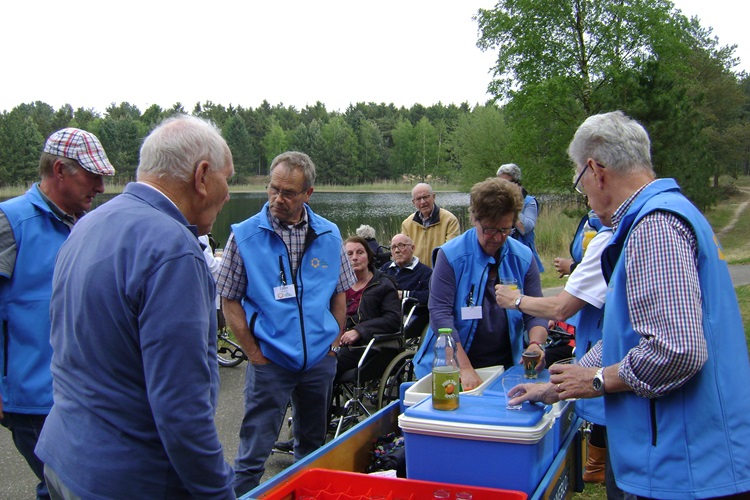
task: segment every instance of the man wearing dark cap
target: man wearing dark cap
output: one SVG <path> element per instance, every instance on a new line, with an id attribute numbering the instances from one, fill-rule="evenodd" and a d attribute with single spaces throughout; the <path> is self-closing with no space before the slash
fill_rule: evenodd
<path id="1" fill-rule="evenodd" d="M 52 134 L 46 141 L 40 161 L 40 182 L 36 183 L 23 195 L 0 203 L 0 316 L 4 326 L 0 335 L 0 361 L 4 375 L 0 384 L 0 423 L 12 432 L 15 445 L 40 480 L 37 486 L 37 498 L 49 498 L 43 475 L 43 465 L 34 452 L 39 434 L 53 403 L 50 364 L 51 357 L 49 308 L 55 257 L 77 220 L 89 210 L 95 195 L 104 192 L 103 176 L 113 176 L 115 171 L 97 137 L 88 132 L 74 128 L 66 128 Z"/>

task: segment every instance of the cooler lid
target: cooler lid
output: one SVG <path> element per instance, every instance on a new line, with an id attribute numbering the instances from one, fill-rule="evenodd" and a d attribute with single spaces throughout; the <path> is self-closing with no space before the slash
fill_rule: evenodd
<path id="1" fill-rule="evenodd" d="M 405 414 L 411 417 L 444 422 L 446 421 L 467 424 L 474 424 L 521 427 L 534 427 L 545 414 L 545 405 L 540 404 L 524 403 L 521 410 L 507 410 L 505 397 L 499 398 L 481 396 L 459 397 L 459 408 L 455 410 L 437 410 L 433 408 L 431 398 L 426 398 L 415 405 L 406 409 Z"/>
<path id="2" fill-rule="evenodd" d="M 524 403 L 522 410 L 506 410 L 505 398 L 478 396 L 460 398 L 459 408 L 453 411 L 435 410 L 432 406 L 431 397 L 415 405 L 406 409 L 405 413 L 399 416 L 399 426 L 405 432 L 409 432 L 455 438 L 530 444 L 538 442 L 552 427 L 555 421 L 543 404 Z"/>

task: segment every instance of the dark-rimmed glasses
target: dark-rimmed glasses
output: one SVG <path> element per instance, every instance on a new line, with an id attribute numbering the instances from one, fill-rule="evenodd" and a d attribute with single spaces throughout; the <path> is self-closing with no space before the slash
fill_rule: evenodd
<path id="1" fill-rule="evenodd" d="M 479 224 L 482 230 L 482 233 L 487 236 L 494 237 L 498 234 L 500 234 L 503 236 L 508 236 L 514 234 L 515 230 L 515 227 L 501 228 L 494 228 L 482 226 L 481 221 Z"/>
<path id="2" fill-rule="evenodd" d="M 287 200 L 292 200 L 307 190 L 303 190 L 298 192 L 291 190 L 280 190 L 269 183 L 266 187 L 267 192 L 270 196 L 277 197 L 281 197 Z"/>
<path id="3" fill-rule="evenodd" d="M 396 243 L 398 244 L 393 244 L 389 247 L 392 252 L 398 249 L 398 250 L 402 251 L 407 247 L 410 245 L 403 243 Z"/>
<path id="4" fill-rule="evenodd" d="M 582 186 L 579 185 L 582 178 L 589 166 L 587 162 L 584 168 L 576 178 L 573 186 L 574 190 L 580 194 L 585 194 L 583 190 Z"/>

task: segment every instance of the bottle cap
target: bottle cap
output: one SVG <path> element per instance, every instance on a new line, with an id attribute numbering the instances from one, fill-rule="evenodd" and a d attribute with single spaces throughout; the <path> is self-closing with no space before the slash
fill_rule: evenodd
<path id="1" fill-rule="evenodd" d="M 452 329 L 450 328 L 439 328 L 438 330 L 439 334 L 448 334 L 452 333 Z"/>

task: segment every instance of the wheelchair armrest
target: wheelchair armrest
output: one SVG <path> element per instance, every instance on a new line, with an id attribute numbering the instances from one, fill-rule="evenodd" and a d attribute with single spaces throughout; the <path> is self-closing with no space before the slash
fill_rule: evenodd
<path id="1" fill-rule="evenodd" d="M 393 332 L 395 333 L 375 334 L 372 339 L 377 343 L 383 342 L 391 340 L 397 340 L 402 339 L 402 332 Z"/>

